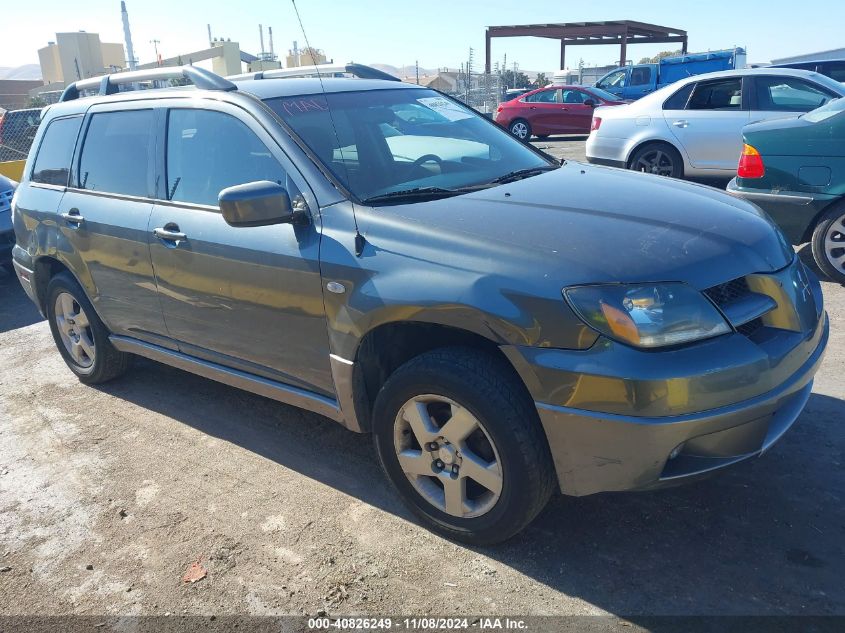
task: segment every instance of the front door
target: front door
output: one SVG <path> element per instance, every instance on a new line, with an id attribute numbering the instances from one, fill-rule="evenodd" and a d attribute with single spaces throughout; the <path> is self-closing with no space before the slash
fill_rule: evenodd
<path id="1" fill-rule="evenodd" d="M 742 77 L 730 78 L 699 82 L 693 90 L 685 110 L 664 110 L 663 114 L 668 126 L 687 154 L 692 165 L 697 168 L 731 172 L 735 171 L 742 148 L 742 129 L 749 121 L 749 110 L 743 106 L 742 87 Z"/>
<path id="2" fill-rule="evenodd" d="M 594 107 L 584 103 L 587 99 L 596 99 L 584 91 L 573 89 L 563 89 L 561 107 L 563 115 L 562 119 L 563 123 L 563 132 L 573 134 L 589 134 L 594 111 Z"/>
<path id="3" fill-rule="evenodd" d="M 211 109 L 173 107 L 162 120 L 162 131 L 166 136 L 165 185 L 159 195 L 164 198 L 155 205 L 149 227 L 153 233 L 151 255 L 167 330 L 186 354 L 316 392 L 333 395 L 319 264 L 319 217 L 316 205 L 300 176 L 268 134 L 247 115 L 231 105 L 220 104 Z M 226 187 L 261 180 L 275 181 L 285 186 L 295 204 L 308 200 L 312 218 L 308 226 L 278 225 L 259 227 L 233 227 L 226 224 L 217 206 L 218 193 Z"/>
<path id="4" fill-rule="evenodd" d="M 148 223 L 153 207 L 153 190 L 152 169 L 154 154 L 154 112 L 147 103 L 146 108 L 122 105 L 120 111 L 109 111 L 107 105 L 92 108 L 83 126 L 83 138 L 69 186 L 59 205 L 57 219 L 64 237 L 69 243 L 68 255 L 82 259 L 74 268 L 83 272 L 80 281 L 93 290 L 91 298 L 98 314 L 112 333 L 172 347 L 167 338 L 150 261 Z"/>

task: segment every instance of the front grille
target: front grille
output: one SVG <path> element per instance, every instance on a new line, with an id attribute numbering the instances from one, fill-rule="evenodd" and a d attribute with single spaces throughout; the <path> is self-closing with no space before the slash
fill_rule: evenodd
<path id="1" fill-rule="evenodd" d="M 704 294 L 708 296 L 717 306 L 722 307 L 751 293 L 751 291 L 745 278 L 742 277 L 704 290 Z"/>

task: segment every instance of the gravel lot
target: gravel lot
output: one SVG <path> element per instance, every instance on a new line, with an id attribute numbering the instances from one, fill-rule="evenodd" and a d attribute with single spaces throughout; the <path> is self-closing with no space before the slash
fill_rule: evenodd
<path id="1" fill-rule="evenodd" d="M 60 360 L 47 326 L 13 279 L 0 273 L 0 575 L 0 615 L 29 614 L 147 615 L 180 614 L 361 614 L 641 614 L 845 614 L 845 503 L 845 383 L 845 288 L 824 283 L 832 330 L 831 343 L 807 409 L 793 430 L 768 454 L 704 482 L 661 492 L 556 499 L 525 533 L 497 548 L 473 549 L 453 544 L 420 528 L 392 494 L 375 461 L 370 438 L 349 433 L 326 419 L 141 359 L 125 378 L 94 389 L 78 383 Z M 583 157 L 583 138 L 537 143 L 558 156 Z M 183 573 L 198 559 L 208 576 L 194 584 L 183 584 Z"/>

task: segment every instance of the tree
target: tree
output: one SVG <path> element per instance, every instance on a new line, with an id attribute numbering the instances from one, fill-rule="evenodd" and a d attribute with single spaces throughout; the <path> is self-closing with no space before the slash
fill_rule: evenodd
<path id="1" fill-rule="evenodd" d="M 527 88 L 531 86 L 531 79 L 524 73 L 518 70 L 515 74 L 513 70 L 506 70 L 501 74 L 502 81 L 507 88 Z"/>
<path id="2" fill-rule="evenodd" d="M 535 81 L 535 85 L 539 88 L 545 87 L 551 83 L 548 79 L 545 73 L 539 72 Z"/>
<path id="3" fill-rule="evenodd" d="M 679 56 L 683 54 L 681 50 L 677 50 L 675 51 L 663 51 L 659 53 L 653 57 L 642 58 L 639 63 L 642 64 L 655 63 L 659 63 L 660 60 L 668 57 L 672 57 Z"/>
<path id="4" fill-rule="evenodd" d="M 33 97 L 30 97 L 27 106 L 29 108 L 42 108 L 48 105 L 47 101 L 41 96 L 37 96 Z"/>

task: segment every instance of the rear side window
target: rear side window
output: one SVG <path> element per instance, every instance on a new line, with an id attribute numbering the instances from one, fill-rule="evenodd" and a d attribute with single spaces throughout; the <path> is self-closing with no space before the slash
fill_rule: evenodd
<path id="1" fill-rule="evenodd" d="M 740 77 L 723 80 L 698 83 L 687 105 L 687 110 L 704 110 L 727 111 L 742 109 L 742 81 Z"/>
<path id="2" fill-rule="evenodd" d="M 824 74 L 839 82 L 845 82 L 845 61 L 841 61 L 837 62 L 830 62 L 825 64 L 822 69 Z"/>
<path id="3" fill-rule="evenodd" d="M 91 119 L 83 145 L 79 164 L 78 185 L 81 189 L 144 197 L 149 196 L 148 176 L 153 145 L 153 110 L 130 110 L 126 111 L 94 114 Z"/>
<path id="4" fill-rule="evenodd" d="M 757 110 L 765 111 L 809 112 L 827 103 L 831 98 L 830 94 L 818 87 L 799 79 L 784 77 L 768 76 L 766 77 L 757 77 L 755 81 L 757 104 Z"/>
<path id="5" fill-rule="evenodd" d="M 67 186 L 72 157 L 82 119 L 81 116 L 66 118 L 54 119 L 47 127 L 36 157 L 31 178 L 32 182 L 61 186 Z"/>
<path id="6" fill-rule="evenodd" d="M 233 116 L 219 112 L 190 109 L 174 109 L 169 112 L 167 139 L 167 199 L 175 201 L 217 206 L 219 193 L 227 187 L 262 180 L 275 182 L 287 188 L 292 198 L 296 194 L 295 189 L 288 179 L 285 171 L 267 147 L 248 126 Z"/>
<path id="7" fill-rule="evenodd" d="M 685 109 L 690 96 L 695 85 L 694 83 L 690 83 L 679 90 L 665 101 L 663 107 L 664 110 L 683 110 Z"/>

